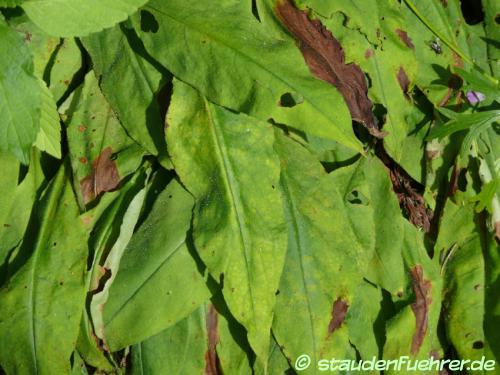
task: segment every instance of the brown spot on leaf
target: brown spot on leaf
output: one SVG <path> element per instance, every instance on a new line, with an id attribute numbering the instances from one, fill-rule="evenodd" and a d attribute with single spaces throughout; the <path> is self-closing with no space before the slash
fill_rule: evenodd
<path id="1" fill-rule="evenodd" d="M 206 325 L 208 340 L 208 348 L 205 354 L 205 375 L 218 375 L 222 373 L 219 370 L 219 362 L 216 350 L 217 345 L 219 341 L 218 326 L 218 316 L 216 311 L 213 305 L 210 306 L 207 313 L 206 320 Z"/>
<path id="2" fill-rule="evenodd" d="M 11 225 L 6 223 L 4 223 L 3 226 L 4 228 L 8 228 L 12 226 Z"/>
<path id="3" fill-rule="evenodd" d="M 70 80 L 64 80 L 63 83 L 67 86 L 68 86 L 70 82 L 68 81 Z"/>
<path id="4" fill-rule="evenodd" d="M 84 132 L 87 128 L 86 126 L 82 124 L 82 125 L 79 126 L 78 129 L 79 132 Z"/>
<path id="5" fill-rule="evenodd" d="M 401 29 L 396 29 L 396 32 L 398 36 L 405 45 L 410 48 L 413 49 L 415 48 L 413 43 L 411 39 L 408 35 L 407 32 Z"/>
<path id="6" fill-rule="evenodd" d="M 366 59 L 367 59 L 371 58 L 374 54 L 374 52 L 372 48 L 368 48 L 365 52 L 364 56 L 365 58 Z"/>
<path id="7" fill-rule="evenodd" d="M 117 188 L 120 182 L 120 178 L 115 161 L 111 159 L 113 152 L 111 147 L 107 147 L 92 163 L 92 167 L 93 169 L 91 173 L 80 181 L 80 185 L 82 192 L 85 204 L 87 204 L 99 196 L 101 193 L 111 191 Z"/>
<path id="8" fill-rule="evenodd" d="M 459 55 L 454 52 L 452 52 L 452 56 L 454 61 L 453 67 L 463 68 L 464 65 L 462 59 Z"/>
<path id="9" fill-rule="evenodd" d="M 453 196 L 456 192 L 458 189 L 458 184 L 461 171 L 462 170 L 458 168 L 456 164 L 453 167 L 450 179 L 449 187 L 447 192 L 449 197 Z"/>
<path id="10" fill-rule="evenodd" d="M 80 163 L 85 164 L 87 163 L 87 159 L 84 157 L 80 157 L 79 159 Z"/>
<path id="11" fill-rule="evenodd" d="M 316 77 L 333 85 L 340 91 L 349 109 L 352 119 L 363 124 L 374 137 L 382 138 L 385 134 L 379 130 L 371 109 L 372 104 L 367 95 L 368 89 L 365 77 L 359 66 L 354 63 L 346 64 L 343 49 L 339 42 L 318 19 L 310 20 L 307 11 L 302 11 L 298 9 L 288 0 L 279 1 L 276 7 L 276 12 L 281 21 L 296 40 L 306 62 L 310 70 Z"/>
<path id="12" fill-rule="evenodd" d="M 401 66 L 399 70 L 397 75 L 397 79 L 402 90 L 407 100 L 411 100 L 408 93 L 410 85 L 410 81 L 403 67 Z"/>
<path id="13" fill-rule="evenodd" d="M 32 33 L 28 32 L 25 32 L 24 39 L 25 42 L 31 42 L 32 38 Z"/>
<path id="14" fill-rule="evenodd" d="M 428 324 L 429 305 L 432 303 L 431 294 L 431 288 L 432 286 L 430 281 L 424 279 L 423 270 L 422 265 L 417 265 L 411 269 L 412 287 L 415 297 L 415 302 L 411 304 L 411 308 L 415 316 L 416 322 L 416 326 L 412 341 L 411 352 L 415 356 L 422 345 L 427 332 Z"/>
<path id="15" fill-rule="evenodd" d="M 328 329 L 328 337 L 337 329 L 341 326 L 345 318 L 345 316 L 348 310 L 349 306 L 346 301 L 343 300 L 339 297 L 334 301 L 332 309 L 332 317 L 329 324 Z"/>
<path id="16" fill-rule="evenodd" d="M 441 0 L 441 5 L 442 3 L 443 7 L 447 7 L 448 5 L 448 0 Z"/>

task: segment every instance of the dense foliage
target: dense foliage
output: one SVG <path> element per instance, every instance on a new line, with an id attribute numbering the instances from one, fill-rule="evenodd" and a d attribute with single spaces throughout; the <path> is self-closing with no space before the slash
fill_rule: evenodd
<path id="1" fill-rule="evenodd" d="M 462 10 L 459 0 L 247 0 L 0 0 L 0 366 L 6 374 L 292 374 L 303 353 L 314 363 L 302 373 L 320 373 L 314 364 L 321 359 L 419 358 L 500 360 L 500 102 L 499 79 L 500 5 L 498 0 L 476 1 L 477 20 Z"/>

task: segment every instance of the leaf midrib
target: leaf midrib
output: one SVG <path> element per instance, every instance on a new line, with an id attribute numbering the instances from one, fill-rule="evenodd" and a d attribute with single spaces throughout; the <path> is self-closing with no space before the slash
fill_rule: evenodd
<path id="1" fill-rule="evenodd" d="M 225 178 L 224 179 L 229 193 L 231 197 L 231 202 L 235 215 L 236 223 L 238 227 L 240 243 L 242 248 L 245 262 L 245 272 L 252 309 L 253 319 L 257 316 L 255 306 L 252 284 L 250 278 L 249 257 L 250 259 L 249 240 L 245 229 L 244 231 L 245 218 L 243 212 L 244 210 L 239 198 L 239 192 L 235 180 L 233 169 L 231 163 L 227 154 L 224 136 L 220 132 L 217 124 L 214 119 L 210 108 L 210 104 L 207 99 L 203 97 L 204 104 L 207 114 L 208 121 L 212 132 L 212 136 L 215 142 L 217 153 L 221 160 L 221 164 Z"/>

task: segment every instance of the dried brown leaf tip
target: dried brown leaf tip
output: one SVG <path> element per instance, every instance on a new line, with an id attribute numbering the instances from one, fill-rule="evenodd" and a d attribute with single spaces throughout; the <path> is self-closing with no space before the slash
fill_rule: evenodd
<path id="1" fill-rule="evenodd" d="M 416 327 L 412 342 L 411 351 L 413 355 L 417 354 L 423 343 L 428 327 L 428 321 L 429 307 L 432 301 L 431 296 L 431 288 L 432 286 L 430 281 L 424 279 L 423 270 L 422 265 L 417 265 L 411 269 L 412 286 L 415 297 L 415 301 L 411 306 L 413 312 L 416 320 Z"/>
<path id="2" fill-rule="evenodd" d="M 352 119 L 363 124 L 374 137 L 381 138 L 387 134 L 380 131 L 372 112 L 372 104 L 367 95 L 368 89 L 365 77 L 359 66 L 353 63 L 346 64 L 343 49 L 339 42 L 318 19 L 311 20 L 306 11 L 299 10 L 288 0 L 281 0 L 276 7 L 276 13 L 283 24 L 297 41 L 304 58 L 310 70 L 316 77 L 333 85 L 340 91 L 349 109 Z"/>
<path id="3" fill-rule="evenodd" d="M 332 309 L 332 317 L 329 324 L 328 329 L 328 337 L 337 329 L 341 326 L 344 321 L 346 315 L 349 307 L 348 303 L 339 297 L 334 301 Z"/>
<path id="4" fill-rule="evenodd" d="M 120 182 L 120 178 L 116 164 L 112 158 L 113 152 L 111 147 L 107 147 L 102 152 L 92 163 L 92 172 L 80 181 L 80 185 L 83 196 L 84 203 L 87 204 L 97 198 L 101 193 L 111 191 L 117 188 Z"/>
<path id="5" fill-rule="evenodd" d="M 217 312 L 214 306 L 210 304 L 206 317 L 206 325 L 208 340 L 208 348 L 205 354 L 205 375 L 218 375 L 222 373 L 219 370 L 218 358 L 216 350 L 217 345 L 219 341 L 218 326 L 218 317 Z"/>

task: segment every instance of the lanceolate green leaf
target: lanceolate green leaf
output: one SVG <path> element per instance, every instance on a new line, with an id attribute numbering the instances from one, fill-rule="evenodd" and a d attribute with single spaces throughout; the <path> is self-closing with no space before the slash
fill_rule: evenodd
<path id="1" fill-rule="evenodd" d="M 11 151 L 22 163 L 27 164 L 29 160 L 29 151 L 36 138 L 40 125 L 38 118 L 42 103 L 40 86 L 33 73 L 33 64 L 30 52 L 24 44 L 23 39 L 15 31 L 11 29 L 0 19 L 0 63 L 0 151 Z"/>
<path id="2" fill-rule="evenodd" d="M 70 358 L 75 346 L 78 328 L 85 297 L 85 287 L 84 283 L 87 257 L 86 232 L 78 215 L 78 207 L 68 180 L 69 171 L 67 164 L 63 165 L 36 208 L 17 258 L 11 262 L 9 272 L 14 275 L 0 291 L 0 310 L 2 314 L 0 320 L 0 362 L 7 374 L 63 374 L 70 372 Z"/>
<path id="3" fill-rule="evenodd" d="M 23 8 L 33 22 L 35 23 L 48 34 L 61 37 L 82 36 L 108 28 L 120 22 L 125 20 L 139 8 L 147 2 L 147 0 L 27 0 L 22 3 Z"/>
<path id="4" fill-rule="evenodd" d="M 330 182 L 320 163 L 304 148 L 280 134 L 277 134 L 276 149 L 282 160 L 281 186 L 289 230 L 288 252 L 277 298 L 276 312 L 273 324 L 273 331 L 278 342 L 287 356 L 291 358 L 292 364 L 303 352 L 310 356 L 313 364 L 324 357 L 349 358 L 355 356 L 349 345 L 348 332 L 342 317 L 339 322 L 339 327 L 332 328 L 331 323 L 336 317 L 332 317 L 332 308 L 338 301 L 348 307 L 354 297 L 353 290 L 363 276 L 357 271 L 362 269 L 361 248 L 350 226 L 349 219 L 340 205 L 344 202 L 335 185 Z M 312 365 L 308 373 L 316 373 L 317 367 Z M 298 336 L 294 327 L 301 327 L 301 332 Z"/>
<path id="5" fill-rule="evenodd" d="M 120 180 L 135 171 L 139 167 L 144 150 L 127 135 L 110 106 L 99 89 L 97 80 L 93 73 L 89 73 L 85 78 L 83 86 L 77 89 L 72 105 L 75 110 L 68 114 L 70 119 L 67 123 L 67 135 L 69 147 L 69 152 L 74 175 L 75 190 L 83 203 L 94 197 L 85 197 L 86 193 L 84 181 L 96 168 L 96 162 L 105 150 L 110 150 Z"/>
<path id="6" fill-rule="evenodd" d="M 116 240 L 119 228 L 117 224 L 121 221 L 132 200 L 144 186 L 146 175 L 141 167 L 118 191 L 105 194 L 96 207 L 82 215 L 82 219 L 86 224 L 86 228 L 91 231 L 88 242 L 91 255 L 91 266 L 86 280 L 87 302 L 80 326 L 80 331 L 77 343 L 77 350 L 87 363 L 94 367 L 107 371 L 113 371 L 112 359 L 96 337 L 92 320 L 90 316 L 90 310 L 91 296 L 95 294 L 99 287 L 102 276 L 102 265 L 110 249 Z"/>
<path id="7" fill-rule="evenodd" d="M 136 375 L 161 375 L 165 373 L 165 368 L 170 373 L 181 375 L 201 375 L 206 374 L 205 370 L 207 360 L 206 356 L 208 341 L 205 314 L 206 316 L 205 306 L 200 306 L 188 316 L 171 327 L 163 331 L 132 347 L 131 366 L 131 374 Z"/>
<path id="8" fill-rule="evenodd" d="M 485 288 L 485 266 L 481 242 L 480 230 L 475 223 L 475 213 L 472 205 L 458 206 L 448 200 L 441 222 L 440 233 L 435 248 L 435 254 L 441 258 L 441 272 L 444 277 L 443 300 L 443 307 L 447 317 L 446 322 L 446 334 L 461 358 L 472 359 L 480 359 L 484 354 L 483 346 L 484 342 L 483 322 L 485 296 L 488 292 Z"/>
<path id="9" fill-rule="evenodd" d="M 94 69 L 104 95 L 118 116 L 123 126 L 131 137 L 151 154 L 160 156 L 160 161 L 166 162 L 166 148 L 163 130 L 164 126 L 156 96 L 161 88 L 162 80 L 162 75 L 147 57 L 141 42 L 137 37 L 134 30 L 125 25 L 120 25 L 113 28 L 83 39 L 83 42 L 91 57 Z M 122 90 L 125 86 L 131 88 L 130 90 Z"/>
<path id="10" fill-rule="evenodd" d="M 21 177 L 22 179 L 20 162 L 11 154 L 0 152 L 0 164 L 2 167 L 2 172 L 0 180 L 0 273 L 4 273 L 4 268 L 8 264 L 4 264 L 11 252 L 21 241 L 30 217 L 31 210 L 34 203 L 37 191 L 43 181 L 39 160 L 39 153 L 32 151 L 32 159 L 28 172 L 19 184 L 18 182 Z M 0 277 L 0 284 L 3 280 Z"/>
<path id="11" fill-rule="evenodd" d="M 44 151 L 57 158 L 61 158 L 61 128 L 59 115 L 57 111 L 56 104 L 51 92 L 46 85 L 45 82 L 40 79 L 38 81 L 40 85 L 42 104 L 39 120 L 40 122 L 40 128 L 35 142 L 35 146 L 42 151 Z"/>
<path id="12" fill-rule="evenodd" d="M 292 39 L 277 33 L 272 28 L 260 23 L 251 15 L 245 2 L 227 0 L 223 7 L 216 2 L 202 2 L 194 0 L 176 0 L 168 2 L 153 0 L 144 8 L 156 18 L 158 25 L 158 32 L 144 31 L 139 33 L 149 53 L 172 72 L 175 76 L 199 89 L 209 100 L 219 105 L 266 120 L 272 119 L 314 135 L 335 140 L 355 150 L 362 150 L 352 131 L 349 113 L 341 95 L 331 85 L 313 78 Z M 296 103 L 286 103 L 286 97 L 297 97 Z M 210 65 L 202 62 L 210 60 Z"/>
<path id="13" fill-rule="evenodd" d="M 210 103 L 192 88 L 176 80 L 174 94 L 167 119 L 167 136 L 169 151 L 180 179 L 196 200 L 193 223 L 193 234 L 196 247 L 202 259 L 215 279 L 224 283 L 223 295 L 233 315 L 248 330 L 248 339 L 262 366 L 266 365 L 268 352 L 273 307 L 286 249 L 286 235 L 279 191 L 279 161 L 273 150 L 273 131 L 271 126 L 244 115 L 237 115 Z"/>
<path id="14" fill-rule="evenodd" d="M 104 309 L 109 297 L 109 290 L 115 279 L 119 269 L 122 256 L 132 236 L 144 203 L 146 192 L 145 185 L 134 197 L 127 208 L 119 227 L 119 234 L 110 250 L 102 267 L 103 271 L 109 272 L 110 276 L 106 279 L 101 281 L 103 285 L 101 290 L 93 295 L 90 305 L 90 311 L 95 333 L 104 343 L 107 347 L 109 344 L 106 336 L 104 316 Z"/>
<path id="15" fill-rule="evenodd" d="M 188 315 L 209 297 L 209 292 L 204 279 L 197 269 L 195 261 L 190 254 L 186 242 L 186 236 L 191 220 L 193 201 L 192 196 L 184 190 L 180 184 L 174 180 L 160 193 L 146 219 L 139 227 L 124 252 L 116 278 L 109 291 L 109 297 L 104 308 L 103 315 L 107 340 L 111 350 L 115 351 L 128 345 L 135 344 L 177 323 Z M 134 327 L 130 327 L 130 321 L 135 321 Z"/>

